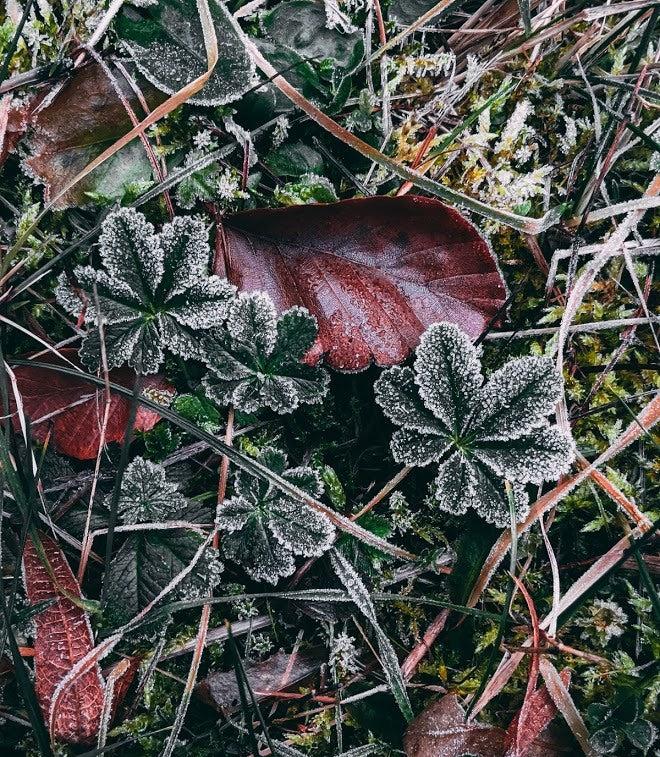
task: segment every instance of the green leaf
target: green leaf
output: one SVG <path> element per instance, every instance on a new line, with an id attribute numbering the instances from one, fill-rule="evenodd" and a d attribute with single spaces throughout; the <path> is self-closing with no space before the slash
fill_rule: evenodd
<path id="1" fill-rule="evenodd" d="M 116 626 L 127 622 L 143 609 L 177 578 L 180 573 L 190 565 L 204 541 L 204 537 L 196 532 L 177 529 L 170 531 L 141 531 L 131 534 L 113 557 L 104 579 L 107 583 L 107 617 Z M 218 582 L 222 567 L 215 550 L 208 546 L 191 572 L 168 595 L 169 600 L 207 597 Z"/>
<path id="2" fill-rule="evenodd" d="M 334 538 L 335 528 L 324 515 L 304 504 L 293 500 L 264 482 L 242 471 L 235 476 L 235 496 L 224 501 L 219 509 L 217 523 L 224 532 L 222 542 L 224 554 L 231 560 L 241 565 L 254 580 L 264 580 L 274 584 L 281 578 L 294 573 L 296 556 L 319 556 L 329 548 Z M 285 480 L 316 497 L 322 493 L 323 485 L 317 472 L 307 467 L 285 469 L 286 457 L 278 449 L 264 448 L 256 460 L 283 476 Z"/>
<path id="3" fill-rule="evenodd" d="M 256 292 L 251 294 L 241 293 L 229 308 L 226 331 L 218 332 L 204 343 L 205 360 L 211 372 L 204 380 L 204 386 L 209 397 L 221 405 L 232 405 L 246 413 L 268 408 L 281 414 L 293 411 L 301 404 L 315 404 L 321 402 L 328 390 L 329 376 L 325 370 L 303 364 L 300 360 L 313 344 L 317 331 L 316 320 L 303 308 L 296 307 L 284 312 L 278 319 L 273 303 L 265 293 Z"/>
<path id="4" fill-rule="evenodd" d="M 156 3 L 138 8 L 125 5 L 115 23 L 117 33 L 141 72 L 155 86 L 171 96 L 207 71 L 204 36 L 195 0 L 160 0 Z M 198 94 L 187 101 L 191 103 L 208 106 L 222 105 L 236 100 L 253 85 L 254 66 L 246 50 L 242 31 L 223 3 L 218 0 L 210 0 L 209 7 L 218 42 L 219 57 L 209 80 Z"/>
<path id="5" fill-rule="evenodd" d="M 631 723 L 624 725 L 623 730 L 629 741 L 637 748 L 639 748 L 645 755 L 655 742 L 657 732 L 655 727 L 650 721 L 640 718 Z"/>
<path id="6" fill-rule="evenodd" d="M 302 177 L 309 174 L 323 174 L 325 168 L 323 159 L 319 152 L 300 141 L 292 142 L 270 151 L 264 161 L 273 174 L 279 177 Z"/>
<path id="7" fill-rule="evenodd" d="M 264 27 L 270 39 L 279 45 L 293 50 L 304 59 L 311 59 L 315 64 L 329 58 L 334 65 L 344 69 L 356 67 L 363 55 L 362 35 L 356 30 L 344 32 L 337 28 L 328 28 L 326 10 L 323 2 L 319 0 L 290 0 L 278 4 L 265 18 Z"/>
<path id="8" fill-rule="evenodd" d="M 463 529 L 456 545 L 456 559 L 452 567 L 452 571 L 448 578 L 447 582 L 450 600 L 457 604 L 465 604 L 471 593 L 485 560 L 497 538 L 497 531 L 493 526 L 488 526 L 472 516 L 468 521 Z"/>
<path id="9" fill-rule="evenodd" d="M 107 217 L 101 226 L 100 251 L 103 269 L 78 266 L 74 271 L 78 284 L 77 290 L 72 288 L 65 274 L 60 277 L 56 295 L 61 305 L 78 317 L 84 312 L 89 330 L 82 343 L 80 354 L 84 364 L 97 369 L 101 359 L 101 348 L 98 329 L 99 321 L 103 320 L 108 365 L 113 368 L 127 363 L 140 373 L 155 373 L 164 359 L 165 348 L 184 358 L 199 357 L 202 333 L 223 323 L 235 289 L 223 278 L 207 274 L 210 252 L 206 228 L 200 219 L 178 216 L 158 234 L 144 216 L 132 209 L 121 209 Z"/>
<path id="10" fill-rule="evenodd" d="M 178 485 L 167 481 L 164 467 L 138 457 L 126 468 L 122 481 L 118 506 L 118 512 L 124 524 L 131 524 L 166 521 L 173 518 L 176 513 L 186 508 L 187 502 L 185 498 L 178 490 Z"/>

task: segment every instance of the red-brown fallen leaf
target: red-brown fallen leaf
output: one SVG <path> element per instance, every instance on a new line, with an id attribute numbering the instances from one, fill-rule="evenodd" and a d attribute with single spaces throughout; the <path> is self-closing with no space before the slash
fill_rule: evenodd
<path id="1" fill-rule="evenodd" d="M 486 241 L 460 213 L 433 199 L 410 195 L 401 197 L 374 197 L 334 203 L 249 211 L 226 217 L 221 238 L 223 255 L 216 258 L 216 274 L 225 275 L 243 291 L 266 290 L 280 311 L 301 304 L 317 317 L 320 337 L 307 359 L 316 361 L 325 353 L 328 365 L 341 370 L 355 371 L 366 368 L 373 359 L 379 366 L 399 363 L 417 346 L 420 335 L 432 322 L 451 321 L 475 338 L 502 306 L 506 297 L 506 286 Z"/>
<path id="2" fill-rule="evenodd" d="M 100 153 L 132 128 L 131 120 L 112 83 L 99 64 L 92 63 L 75 71 L 56 93 L 34 115 L 32 120 L 33 132 L 27 144 L 30 155 L 25 162 L 26 167 L 45 187 L 45 198 L 47 202 Z M 88 193 L 99 194 L 113 198 L 121 197 L 125 188 L 132 182 L 152 179 L 152 171 L 143 146 L 139 140 L 135 140 L 79 182 L 56 203 L 56 208 L 88 204 L 92 199 Z M 114 79 L 139 120 L 144 113 L 137 97 L 118 70 L 113 70 Z M 161 101 L 164 96 L 148 83 L 142 89 L 150 108 Z"/>
<path id="3" fill-rule="evenodd" d="M 51 735 L 56 740 L 74 743 L 87 743 L 93 740 L 98 730 L 104 699 L 104 684 L 98 663 L 82 674 L 65 689 L 59 699 L 54 718 L 51 723 L 51 705 L 56 692 L 73 666 L 95 647 L 87 613 L 61 593 L 61 588 L 71 596 L 81 597 L 80 588 L 65 557 L 55 542 L 47 534 L 40 533 L 39 537 L 56 581 L 56 587 L 31 540 L 27 539 L 23 555 L 23 572 L 28 599 L 33 604 L 52 599 L 57 600 L 34 618 L 36 628 L 34 649 L 35 689 L 45 722 L 50 725 Z"/>
<path id="4" fill-rule="evenodd" d="M 513 757 L 527 757 L 535 741 L 557 714 L 557 708 L 546 687 L 542 686 L 534 691 L 530 696 L 527 710 L 528 714 L 521 728 L 517 754 L 515 750 L 515 741 L 520 713 L 514 718 L 507 729 L 507 733 L 512 742 L 512 746 L 507 754 Z M 571 670 L 567 668 L 561 671 L 560 676 L 564 684 L 568 688 L 571 678 Z"/>
<path id="5" fill-rule="evenodd" d="M 515 735 L 515 720 L 511 725 L 509 731 L 472 721 L 466 722 L 465 713 L 454 694 L 448 694 L 424 710 L 409 726 L 404 738 L 404 746 L 407 757 L 460 757 L 467 754 L 477 757 L 504 757 L 512 742 L 511 734 Z M 553 757 L 569 753 L 560 742 L 551 734 L 541 733 L 553 717 L 545 707 L 547 695 L 541 693 L 545 690 L 539 689 L 539 704 L 544 716 L 534 721 L 539 730 L 533 734 L 526 746 L 525 757 Z"/>
<path id="6" fill-rule="evenodd" d="M 30 418 L 34 438 L 40 442 L 44 441 L 49 430 L 52 429 L 50 444 L 60 453 L 80 459 L 92 459 L 96 457 L 101 439 L 101 429 L 105 406 L 104 391 L 87 381 L 53 371 L 29 366 L 17 366 L 15 373 L 25 413 Z M 125 427 L 128 420 L 130 400 L 123 396 L 112 393 L 105 438 L 106 442 L 121 442 L 124 437 Z M 174 389 L 160 374 L 144 377 L 143 392 L 156 395 L 173 393 Z M 134 429 L 138 431 L 148 431 L 157 423 L 160 417 L 157 413 L 139 405 L 136 417 Z M 110 370 L 110 381 L 129 388 L 134 387 L 135 373 L 129 369 Z M 69 348 L 58 351 L 72 362 L 76 362 L 76 350 Z M 50 353 L 39 358 L 39 362 L 62 363 Z M 15 404 L 12 399 L 13 420 L 15 428 L 20 428 Z"/>
<path id="7" fill-rule="evenodd" d="M 6 95 L 0 99 L 0 167 L 4 162 L 8 155 L 13 152 L 28 127 L 33 111 L 41 97 L 37 97 L 15 103 L 10 95 Z"/>

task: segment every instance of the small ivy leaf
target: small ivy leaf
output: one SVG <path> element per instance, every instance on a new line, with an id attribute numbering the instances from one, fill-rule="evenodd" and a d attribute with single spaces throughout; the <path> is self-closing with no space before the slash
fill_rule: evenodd
<path id="1" fill-rule="evenodd" d="M 482 438 L 495 440 L 517 438 L 538 427 L 547 424 L 546 416 L 551 413 L 561 394 L 562 386 L 562 379 L 548 358 L 529 356 L 510 361 L 491 375 L 488 381 L 481 390 L 475 404 L 475 413 L 471 423 L 473 429 L 481 434 Z"/>
<path id="2" fill-rule="evenodd" d="M 161 1 L 139 9 L 125 6 L 114 24 L 117 32 L 142 74 L 157 88 L 171 95 L 206 72 L 205 39 L 195 0 L 159 0 Z M 188 99 L 191 103 L 206 106 L 224 105 L 237 99 L 252 86 L 254 66 L 246 49 L 242 31 L 223 3 L 216 0 L 208 5 L 216 30 L 219 58 L 209 80 L 199 94 Z"/>
<path id="3" fill-rule="evenodd" d="M 76 268 L 74 272 L 80 289 L 73 289 L 63 273 L 56 291 L 58 302 L 76 316 L 84 315 L 89 328 L 80 350 L 81 360 L 92 369 L 98 367 L 102 355 L 98 327 L 99 319 L 103 320 L 108 366 L 115 367 L 127 363 L 137 371 L 146 374 L 155 373 L 164 359 L 165 348 L 184 358 L 201 357 L 202 332 L 222 325 L 235 289 L 225 280 L 207 273 L 210 254 L 206 230 L 201 220 L 187 217 L 176 218 L 158 234 L 144 216 L 132 209 L 121 209 L 104 220 L 100 240 L 100 253 L 104 269 L 98 270 L 89 266 Z M 98 297 L 99 313 L 96 306 L 95 289 Z"/>
<path id="4" fill-rule="evenodd" d="M 240 471 L 235 478 L 235 496 L 225 501 L 219 508 L 218 526 L 226 531 L 222 541 L 223 551 L 228 558 L 241 565 L 252 578 L 276 584 L 279 578 L 293 574 L 296 556 L 320 556 L 332 545 L 335 528 L 324 515 L 301 503 L 292 500 L 264 482 Z M 291 483 L 317 497 L 323 493 L 323 484 L 317 472 L 310 468 L 302 467 L 285 470 L 286 458 L 279 450 L 265 448 L 257 458 L 260 463 L 269 467 Z"/>
<path id="5" fill-rule="evenodd" d="M 639 718 L 631 723 L 625 724 L 622 729 L 629 741 L 646 755 L 655 742 L 657 734 L 655 726 L 647 719 Z"/>
<path id="6" fill-rule="evenodd" d="M 478 354 L 467 336 L 451 323 L 432 324 L 422 337 L 413 369 L 394 367 L 384 371 L 375 383 L 376 399 L 391 420 L 401 427 L 392 435 L 391 450 L 396 461 L 413 466 L 423 466 L 433 462 L 440 463 L 434 489 L 436 501 L 441 510 L 463 515 L 470 506 L 484 519 L 500 527 L 508 525 L 510 517 L 503 479 L 511 480 L 513 486 L 517 520 L 522 520 L 528 512 L 528 499 L 523 485 L 555 479 L 567 471 L 574 457 L 574 442 L 555 426 L 549 426 L 546 416 L 551 412 L 561 390 L 561 378 L 550 361 L 531 357 L 513 360 L 494 373 L 484 386 Z"/>
<path id="7" fill-rule="evenodd" d="M 232 404 L 244 412 L 253 412 L 267 407 L 280 414 L 294 411 L 301 403 L 312 404 L 320 402 L 328 390 L 329 376 L 324 369 L 303 364 L 299 361 L 315 341 L 317 330 L 315 319 L 302 308 L 294 308 L 284 313 L 278 318 L 272 301 L 265 293 L 258 292 L 250 294 L 241 293 L 230 306 L 225 330 L 206 340 L 204 349 L 211 374 L 204 379 L 204 385 L 210 398 L 222 405 Z"/>
<path id="8" fill-rule="evenodd" d="M 171 519 L 177 511 L 184 509 L 187 504 L 185 497 L 178 491 L 178 485 L 167 481 L 163 467 L 138 457 L 127 467 L 122 480 L 118 510 L 123 522 L 127 524 L 162 521 Z"/>

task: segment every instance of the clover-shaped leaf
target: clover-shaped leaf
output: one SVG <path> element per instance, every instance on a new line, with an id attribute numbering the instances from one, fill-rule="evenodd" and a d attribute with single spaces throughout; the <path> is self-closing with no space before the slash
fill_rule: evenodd
<path id="1" fill-rule="evenodd" d="M 256 292 L 251 294 L 241 293 L 230 305 L 225 329 L 216 331 L 205 343 L 206 361 L 211 373 L 204 381 L 208 395 L 221 405 L 231 404 L 248 413 L 267 407 L 278 413 L 287 413 L 294 410 L 302 403 L 319 403 L 327 392 L 329 377 L 323 368 L 306 365 L 300 362 L 314 342 L 317 332 L 316 320 L 304 308 L 294 307 L 277 316 L 273 302 L 266 293 Z"/>
<path id="2" fill-rule="evenodd" d="M 574 456 L 573 441 L 547 420 L 561 392 L 562 379 L 547 358 L 525 357 L 508 362 L 484 383 L 478 351 L 467 336 L 451 323 L 433 324 L 421 338 L 413 368 L 394 367 L 383 372 L 375 384 L 376 398 L 388 418 L 400 428 L 392 435 L 391 448 L 395 460 L 411 466 L 423 466 L 433 462 L 440 463 L 435 485 L 435 497 L 441 509 L 460 515 L 472 506 L 485 520 L 504 527 L 509 521 L 509 509 L 503 484 L 505 478 L 512 482 L 518 520 L 523 519 L 528 509 L 524 484 L 554 480 L 567 471 Z"/>
<path id="3" fill-rule="evenodd" d="M 236 474 L 234 488 L 235 494 L 221 505 L 218 518 L 218 526 L 226 531 L 222 540 L 225 556 L 241 565 L 252 578 L 276 584 L 279 578 L 293 574 L 296 556 L 320 556 L 332 545 L 335 531 L 333 524 L 322 514 L 304 504 L 291 499 L 268 483 L 241 471 Z M 317 472 L 308 467 L 286 468 L 286 455 L 272 448 L 264 448 L 257 459 L 288 481 L 317 498 L 323 493 L 323 485 Z"/>
<path id="4" fill-rule="evenodd" d="M 201 332 L 222 325 L 235 290 L 226 280 L 208 273 L 210 250 L 204 225 L 200 219 L 178 216 L 158 234 L 144 216 L 132 209 L 121 209 L 104 220 L 100 240 L 101 270 L 86 266 L 74 269 L 79 289 L 73 289 L 62 274 L 56 293 L 61 305 L 78 316 L 84 313 L 85 321 L 90 327 L 80 350 L 81 360 L 91 368 L 99 367 L 101 353 L 99 321 L 103 323 L 108 365 L 113 368 L 127 363 L 140 373 L 155 373 L 163 360 L 165 347 L 184 358 L 200 357 Z"/>
<path id="5" fill-rule="evenodd" d="M 168 595 L 170 599 L 206 597 L 218 582 L 223 568 L 216 550 L 209 546 L 203 547 L 205 539 L 201 531 L 190 528 L 131 530 L 114 557 L 106 573 L 108 606 L 108 615 L 113 623 L 120 624 L 128 621 L 158 596 L 162 590 L 178 580 Z M 127 467 L 122 480 L 119 503 L 119 513 L 123 524 L 130 525 L 181 520 L 192 524 L 209 522 L 211 515 L 187 500 L 176 483 L 167 481 L 164 467 L 138 457 Z M 192 564 L 192 569 L 179 581 L 180 574 Z"/>

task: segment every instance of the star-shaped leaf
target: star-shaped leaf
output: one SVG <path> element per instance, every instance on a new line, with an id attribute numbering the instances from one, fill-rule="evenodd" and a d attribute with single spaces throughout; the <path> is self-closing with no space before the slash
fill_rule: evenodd
<path id="1" fill-rule="evenodd" d="M 82 313 L 89 328 L 80 351 L 81 360 L 91 368 L 99 367 L 101 353 L 99 321 L 103 322 L 108 365 L 115 368 L 126 362 L 140 373 L 155 373 L 163 360 L 165 348 L 185 358 L 200 357 L 201 332 L 222 325 L 235 290 L 226 280 L 208 273 L 210 251 L 205 228 L 201 220 L 190 217 L 177 217 L 158 234 L 144 216 L 132 209 L 121 209 L 107 218 L 103 225 L 100 241 L 100 252 L 103 268 L 77 267 L 74 272 L 79 288 L 73 288 L 63 274 L 56 292 L 59 303 L 78 317 Z"/>
<path id="2" fill-rule="evenodd" d="M 266 482 L 241 471 L 236 474 L 234 487 L 235 495 L 221 504 L 218 521 L 218 526 L 226 531 L 222 538 L 223 551 L 228 558 L 240 564 L 252 578 L 276 584 L 279 578 L 293 574 L 296 556 L 319 556 L 329 548 L 333 542 L 335 529 L 326 516 L 302 503 L 292 500 Z M 288 481 L 316 497 L 322 495 L 323 485 L 319 476 L 313 469 L 306 467 L 286 469 L 286 455 L 272 448 L 264 448 L 257 459 Z"/>
<path id="3" fill-rule="evenodd" d="M 205 341 L 206 362 L 212 373 L 204 381 L 208 395 L 221 405 L 231 404 L 248 413 L 267 407 L 278 413 L 287 413 L 294 410 L 302 403 L 319 403 L 327 392 L 329 377 L 323 368 L 306 365 L 300 361 L 315 341 L 317 330 L 316 320 L 302 307 L 291 308 L 278 317 L 273 303 L 266 293 L 256 292 L 250 294 L 240 293 L 230 306 L 225 329 L 215 332 L 215 336 Z"/>
<path id="4" fill-rule="evenodd" d="M 528 511 L 524 484 L 554 480 L 567 471 L 574 456 L 573 441 L 547 420 L 560 394 L 563 380 L 546 358 L 525 357 L 509 361 L 484 383 L 478 351 L 467 336 L 451 323 L 439 323 L 431 326 L 421 338 L 413 368 L 395 367 L 384 371 L 375 384 L 376 398 L 388 418 L 400 428 L 393 434 L 391 446 L 394 459 L 407 465 L 423 466 L 433 462 L 440 463 L 435 484 L 435 496 L 440 509 L 462 515 L 471 506 L 486 520 L 499 526 L 509 523 L 509 508 L 503 484 L 504 478 L 512 482 L 518 520 Z"/>

